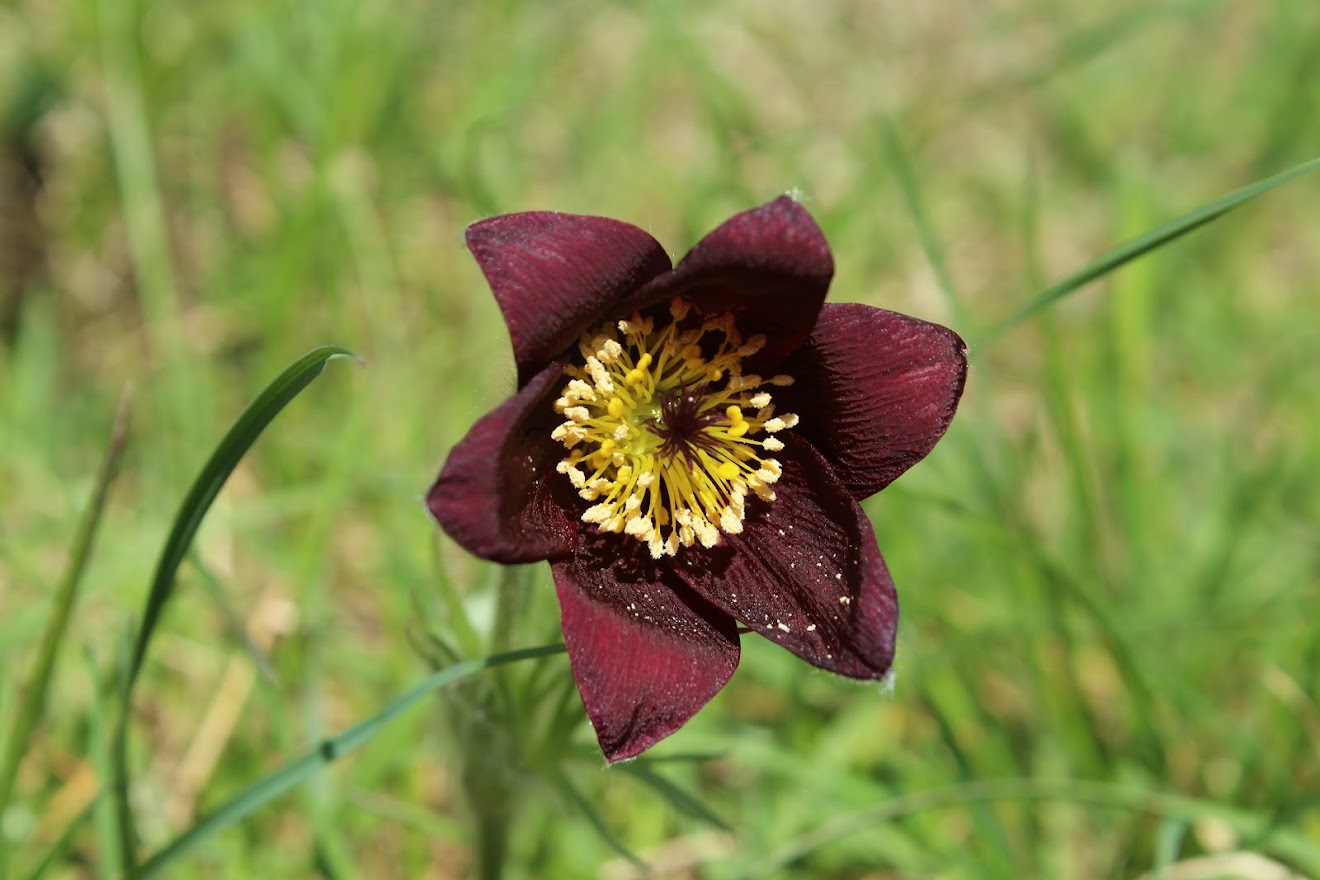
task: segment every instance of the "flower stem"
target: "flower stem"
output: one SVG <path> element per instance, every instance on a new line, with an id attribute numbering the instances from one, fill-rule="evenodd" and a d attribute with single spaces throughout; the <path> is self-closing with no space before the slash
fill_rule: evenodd
<path id="1" fill-rule="evenodd" d="M 464 781 L 476 825 L 477 875 L 481 880 L 501 880 L 506 865 L 509 831 L 515 806 L 512 794 L 520 759 L 517 735 L 518 711 L 505 670 L 495 670 L 488 693 L 485 717 L 469 728 L 470 735 L 465 744 L 467 770 Z M 517 639 L 521 632 L 523 612 L 530 605 L 527 594 L 530 578 L 530 566 L 511 566 L 503 569 L 497 589 L 495 609 L 490 636 L 489 650 L 493 655 L 502 652 Z"/>
<path id="2" fill-rule="evenodd" d="M 528 594 L 531 566 L 521 565 L 503 567 L 497 589 L 495 611 L 490 642 L 490 653 L 499 653 L 508 649 L 515 639 L 522 621 L 520 612 L 530 605 Z"/>
<path id="3" fill-rule="evenodd" d="M 478 877 L 482 880 L 501 880 L 504 872 L 509 822 L 507 813 L 496 816 L 486 813 L 477 813 L 478 855 Z"/>

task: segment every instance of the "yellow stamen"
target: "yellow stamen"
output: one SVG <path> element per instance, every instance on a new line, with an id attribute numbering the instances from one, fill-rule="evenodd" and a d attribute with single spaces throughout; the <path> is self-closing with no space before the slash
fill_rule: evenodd
<path id="1" fill-rule="evenodd" d="M 568 381 L 554 407 L 565 419 L 551 434 L 571 452 L 557 467 L 591 505 L 582 515 L 583 521 L 643 542 L 654 556 L 675 555 L 680 547 L 717 545 L 722 534 L 741 533 L 749 493 L 767 502 L 775 499 L 772 487 L 783 471 L 779 462 L 762 454 L 782 451 L 784 443 L 770 434 L 795 426 L 796 415 L 775 413 L 767 386 L 791 385 L 791 377 L 779 375 L 769 379 L 742 372 L 742 360 L 759 352 L 767 342 L 762 334 L 742 339 L 732 313 L 701 317 L 686 300 L 678 298 L 669 303 L 669 321 L 636 314 L 583 335 L 579 343 L 581 365 L 567 368 Z"/>

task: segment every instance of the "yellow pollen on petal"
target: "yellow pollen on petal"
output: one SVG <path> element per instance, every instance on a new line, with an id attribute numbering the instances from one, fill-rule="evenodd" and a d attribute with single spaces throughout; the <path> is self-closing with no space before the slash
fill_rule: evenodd
<path id="1" fill-rule="evenodd" d="M 743 372 L 743 360 L 764 349 L 766 336 L 741 337 L 733 313 L 703 316 L 685 299 L 675 298 L 666 311 L 653 311 L 602 325 L 579 339 L 580 362 L 565 369 L 568 380 L 553 408 L 567 419 L 550 434 L 570 451 L 557 468 L 590 505 L 581 519 L 605 532 L 623 534 L 644 543 L 654 558 L 676 555 L 681 547 L 716 547 L 722 535 L 742 532 L 748 495 L 773 502 L 772 486 L 783 472 L 781 464 L 768 456 L 785 448 L 783 442 L 770 434 L 795 426 L 796 415 L 776 414 L 768 386 L 791 385 L 792 378 L 781 374 L 769 379 Z"/>

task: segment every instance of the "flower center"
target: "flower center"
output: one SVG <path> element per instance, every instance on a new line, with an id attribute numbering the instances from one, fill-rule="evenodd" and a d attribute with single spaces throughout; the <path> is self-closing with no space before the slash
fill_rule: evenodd
<path id="1" fill-rule="evenodd" d="M 788 386 L 793 378 L 781 374 L 768 379 L 742 372 L 743 360 L 761 350 L 767 340 L 760 334 L 743 341 L 730 312 L 716 317 L 689 317 L 691 303 L 676 297 L 662 326 L 638 314 L 583 335 L 579 344 L 584 363 L 565 369 L 570 378 L 554 408 L 567 419 L 551 435 L 570 451 L 556 469 L 567 475 L 584 500 L 595 502 L 581 517 L 602 531 L 627 534 L 647 544 L 653 558 L 676 554 L 679 546 L 716 546 L 721 532 L 741 533 L 748 491 L 767 501 L 774 501 L 773 485 L 783 471 L 779 461 L 763 455 L 783 449 L 783 443 L 772 434 L 797 424 L 797 415 L 776 416 L 767 386 Z"/>

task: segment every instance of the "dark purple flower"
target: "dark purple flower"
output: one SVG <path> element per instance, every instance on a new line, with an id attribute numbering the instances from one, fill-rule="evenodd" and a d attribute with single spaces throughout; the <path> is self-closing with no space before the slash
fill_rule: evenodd
<path id="1" fill-rule="evenodd" d="M 739 661 L 739 622 L 817 666 L 856 679 L 882 679 L 891 668 L 898 613 L 895 589 L 859 501 L 884 487 L 931 450 L 953 417 L 966 377 L 965 344 L 946 327 L 860 304 L 823 304 L 834 268 L 828 244 L 806 209 L 786 197 L 731 218 L 700 241 L 676 267 L 649 233 L 613 219 L 542 212 L 503 215 L 470 226 L 466 237 L 503 313 L 517 360 L 519 390 L 476 424 L 452 451 L 427 500 L 431 513 L 456 541 L 480 557 L 506 564 L 550 560 L 574 677 L 606 758 L 630 759 L 680 727 L 725 685 Z"/>

